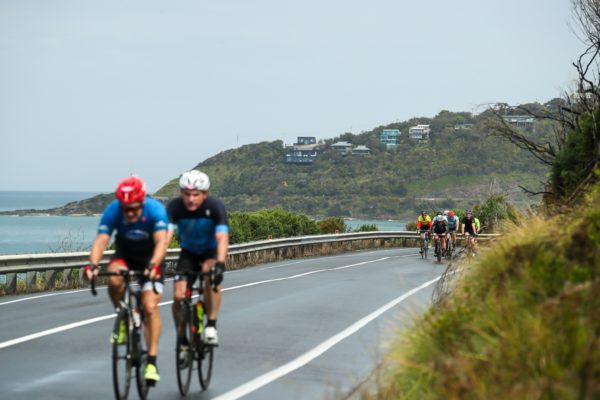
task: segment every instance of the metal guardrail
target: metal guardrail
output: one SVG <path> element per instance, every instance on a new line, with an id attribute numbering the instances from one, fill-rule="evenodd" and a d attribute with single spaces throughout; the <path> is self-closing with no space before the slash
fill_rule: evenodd
<path id="1" fill-rule="evenodd" d="M 15 287 L 16 274 L 27 274 L 26 285 L 30 287 L 38 272 L 46 272 L 46 281 L 52 281 L 56 271 L 63 270 L 68 274 L 70 270 L 83 267 L 88 264 L 89 252 L 77 252 L 73 253 L 60 253 L 38 254 L 10 255 L 0 256 L 0 277 L 4 278 L 0 282 L 6 286 Z M 372 232 L 366 232 L 320 235 L 306 236 L 258 241 L 229 246 L 229 254 L 230 260 L 234 257 L 251 253 L 320 244 L 373 240 L 404 239 L 418 239 L 419 235 L 413 231 L 376 231 Z M 180 249 L 169 249 L 165 261 L 174 263 L 179 257 Z M 105 252 L 100 265 L 106 265 L 115 252 L 110 250 Z M 478 236 L 483 241 L 499 235 L 492 234 Z M 11 293 L 10 288 L 6 293 Z"/>

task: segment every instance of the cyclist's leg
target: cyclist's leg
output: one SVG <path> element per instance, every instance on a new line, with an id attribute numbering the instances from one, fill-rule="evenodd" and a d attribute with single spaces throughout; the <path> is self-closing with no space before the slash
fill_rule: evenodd
<path id="1" fill-rule="evenodd" d="M 146 321 L 145 335 L 147 347 L 148 357 L 156 357 L 158 353 L 158 346 L 162 325 L 158 308 L 158 304 L 162 296 L 164 281 L 164 265 L 161 266 L 161 278 L 153 284 L 149 281 L 142 282 L 142 300 Z M 158 293 L 153 292 L 155 288 Z"/>
<path id="2" fill-rule="evenodd" d="M 209 276 L 204 276 L 204 297 L 207 304 L 208 317 L 209 321 L 211 320 L 216 321 L 220 308 L 222 295 L 221 294 L 221 289 L 220 285 L 215 288 L 217 290 L 213 290 L 210 284 Z M 216 259 L 211 258 L 204 261 L 202 268 L 203 273 L 209 272 L 211 268 L 213 268 L 216 263 Z"/>
<path id="3" fill-rule="evenodd" d="M 184 330 L 185 328 L 185 322 L 180 317 L 180 300 L 184 299 L 189 286 L 191 287 L 195 280 L 194 265 L 197 265 L 193 255 L 182 249 L 178 262 L 174 276 L 174 301 L 172 307 L 172 312 L 176 329 L 179 337 L 183 337 L 185 334 Z"/>
<path id="4" fill-rule="evenodd" d="M 109 296 L 115 308 L 119 307 L 120 302 L 123 296 L 124 291 L 123 280 L 124 278 L 121 276 L 110 276 L 108 280 L 108 292 Z M 121 269 L 128 269 L 127 262 L 122 258 L 118 257 L 114 257 L 109 263 L 107 267 L 107 272 L 116 272 Z"/>

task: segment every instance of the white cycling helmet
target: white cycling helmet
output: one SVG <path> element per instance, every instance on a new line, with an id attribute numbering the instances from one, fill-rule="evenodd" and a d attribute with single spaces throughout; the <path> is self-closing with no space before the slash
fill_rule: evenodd
<path id="1" fill-rule="evenodd" d="M 183 173 L 179 180 L 179 187 L 182 189 L 196 190 L 203 191 L 208 191 L 210 187 L 210 181 L 208 176 L 204 173 L 200 171 L 196 170 L 192 170 Z"/>

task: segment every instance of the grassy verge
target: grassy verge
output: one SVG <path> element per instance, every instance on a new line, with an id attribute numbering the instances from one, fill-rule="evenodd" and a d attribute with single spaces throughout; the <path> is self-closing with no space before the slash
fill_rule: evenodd
<path id="1" fill-rule="evenodd" d="M 505 239 L 483 253 L 476 263 L 465 266 L 465 272 L 452 293 L 416 323 L 415 327 L 401 336 L 387 362 L 385 384 L 373 394 L 365 394 L 363 398 L 395 399 L 600 399 L 600 238 L 600 185 L 589 196 L 588 205 L 567 214 L 548 219 L 526 220 L 523 227 L 509 227 Z"/>

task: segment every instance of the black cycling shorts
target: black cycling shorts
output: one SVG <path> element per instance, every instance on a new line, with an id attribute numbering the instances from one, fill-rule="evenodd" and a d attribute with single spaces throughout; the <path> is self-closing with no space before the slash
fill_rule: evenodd
<path id="1" fill-rule="evenodd" d="M 125 254 L 121 251 L 117 249 L 114 254 L 109 263 L 111 263 L 116 260 L 120 260 L 124 261 L 128 268 L 132 270 L 141 271 L 149 267 L 150 261 L 152 257 L 152 254 L 148 255 L 137 255 Z M 160 266 L 160 278 L 155 282 L 164 283 L 165 267 L 164 261 Z M 143 287 L 145 283 L 150 281 L 147 277 L 141 277 L 138 281 L 141 287 Z"/>
<path id="2" fill-rule="evenodd" d="M 201 271 L 202 265 L 207 259 L 216 259 L 216 249 L 212 249 L 199 254 L 192 253 L 182 248 L 180 254 L 174 276 L 174 281 L 187 280 L 187 275 L 194 276 L 193 280 L 195 280 L 196 275 Z"/>

